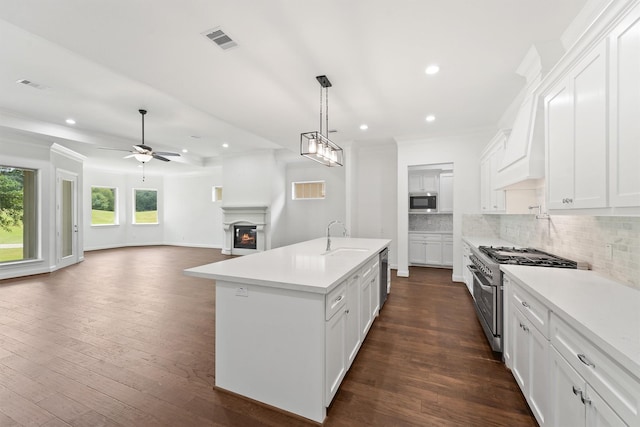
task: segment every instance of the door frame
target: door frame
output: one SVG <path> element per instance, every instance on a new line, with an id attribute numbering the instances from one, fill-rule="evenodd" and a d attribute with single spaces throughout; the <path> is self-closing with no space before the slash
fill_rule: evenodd
<path id="1" fill-rule="evenodd" d="M 56 230 L 55 234 L 56 250 L 56 269 L 63 268 L 79 262 L 80 258 L 79 253 L 79 232 L 78 221 L 79 217 L 78 188 L 79 174 L 61 169 L 56 169 L 56 198 L 55 202 L 56 210 Z M 63 226 L 62 201 L 63 189 L 62 184 L 63 180 L 72 182 L 71 207 L 72 222 L 71 235 L 71 254 L 67 256 L 63 256 L 63 238 L 62 240 Z"/>

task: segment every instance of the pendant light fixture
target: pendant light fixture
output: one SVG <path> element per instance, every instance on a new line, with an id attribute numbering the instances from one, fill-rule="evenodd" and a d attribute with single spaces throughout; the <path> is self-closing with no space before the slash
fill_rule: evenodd
<path id="1" fill-rule="evenodd" d="M 315 77 L 321 85 L 320 96 L 320 126 L 319 131 L 314 131 L 302 133 L 300 139 L 300 154 L 310 159 L 329 167 L 336 166 L 342 166 L 344 161 L 344 156 L 343 149 L 333 142 L 328 137 L 328 88 L 333 86 L 325 75 Z M 323 133 L 323 90 L 325 97 L 325 125 Z"/>

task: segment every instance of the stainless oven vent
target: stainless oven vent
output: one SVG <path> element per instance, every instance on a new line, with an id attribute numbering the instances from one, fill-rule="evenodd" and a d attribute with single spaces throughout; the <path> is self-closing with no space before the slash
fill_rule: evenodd
<path id="1" fill-rule="evenodd" d="M 226 50 L 237 46 L 237 43 L 233 40 L 225 33 L 219 28 L 221 27 L 216 27 L 216 28 L 206 31 L 203 33 L 206 37 L 217 45 L 224 50 Z"/>

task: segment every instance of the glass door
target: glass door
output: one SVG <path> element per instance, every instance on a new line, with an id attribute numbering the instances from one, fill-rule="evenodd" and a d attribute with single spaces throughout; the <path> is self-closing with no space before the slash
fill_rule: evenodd
<path id="1" fill-rule="evenodd" d="M 77 175 L 63 171 L 57 171 L 57 198 L 56 202 L 57 210 L 57 231 L 56 235 L 57 245 L 57 267 L 61 268 L 78 262 L 78 224 L 77 220 L 78 216 L 77 197 Z"/>

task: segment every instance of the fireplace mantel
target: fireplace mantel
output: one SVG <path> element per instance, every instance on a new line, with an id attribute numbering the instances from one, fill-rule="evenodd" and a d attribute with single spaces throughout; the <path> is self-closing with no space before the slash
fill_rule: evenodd
<path id="1" fill-rule="evenodd" d="M 253 205 L 225 205 L 221 207 L 223 214 L 223 225 L 225 236 L 224 245 L 222 249 L 222 254 L 235 255 L 245 255 L 266 250 L 266 239 L 268 230 L 267 215 L 269 207 L 262 205 L 257 206 Z M 257 233 L 256 240 L 256 249 L 234 248 L 234 238 L 233 234 L 235 225 L 255 225 Z"/>

